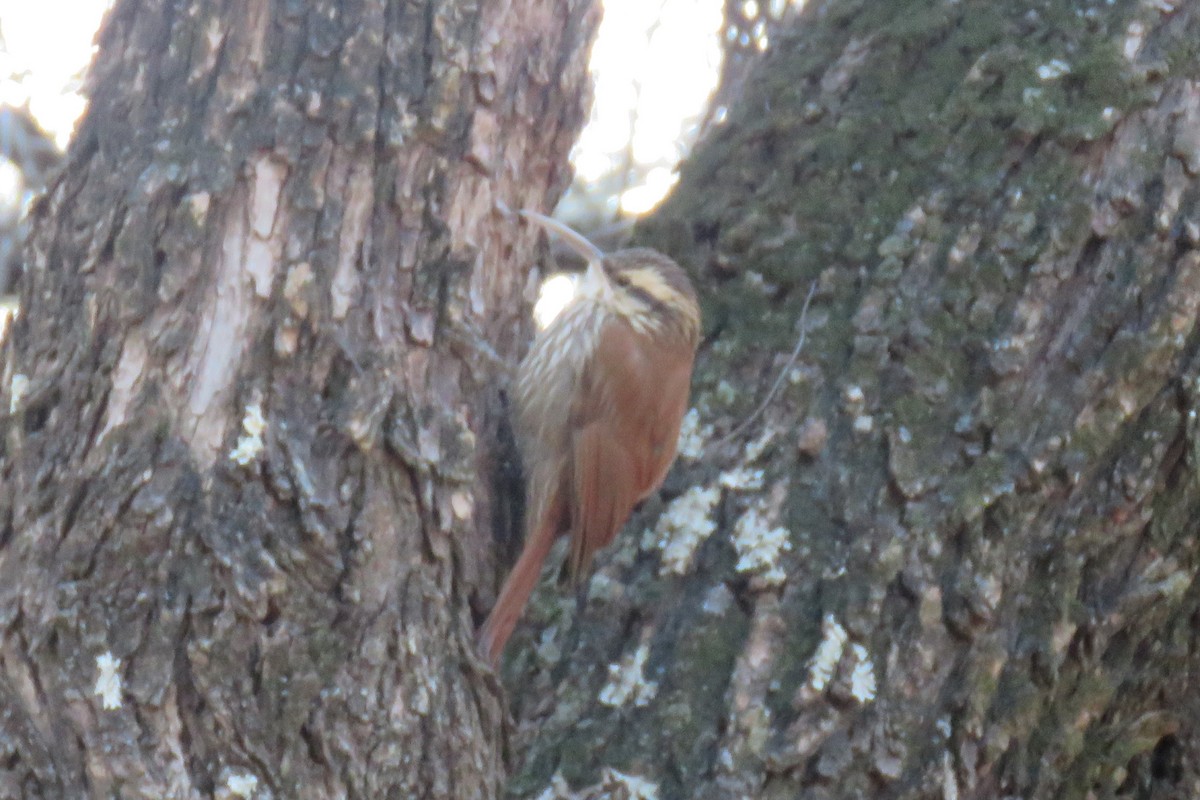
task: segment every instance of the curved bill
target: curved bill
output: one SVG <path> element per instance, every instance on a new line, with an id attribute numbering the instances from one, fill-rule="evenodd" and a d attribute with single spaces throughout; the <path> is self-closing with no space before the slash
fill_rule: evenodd
<path id="1" fill-rule="evenodd" d="M 561 222 L 532 210 L 523 209 L 518 212 L 520 216 L 540 226 L 549 232 L 555 233 L 575 252 L 587 261 L 589 266 L 594 265 L 598 267 L 603 260 L 605 254 L 600 249 L 579 233 Z"/>

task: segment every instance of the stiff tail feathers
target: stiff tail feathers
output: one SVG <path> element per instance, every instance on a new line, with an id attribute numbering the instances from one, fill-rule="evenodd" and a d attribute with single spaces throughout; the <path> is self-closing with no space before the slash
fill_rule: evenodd
<path id="1" fill-rule="evenodd" d="M 478 633 L 479 648 L 493 667 L 497 664 L 507 641 L 511 635 L 538 581 L 543 564 L 559 532 L 559 515 L 555 513 L 545 513 L 536 530 L 528 539 L 515 565 L 505 580 L 494 606 Z"/>

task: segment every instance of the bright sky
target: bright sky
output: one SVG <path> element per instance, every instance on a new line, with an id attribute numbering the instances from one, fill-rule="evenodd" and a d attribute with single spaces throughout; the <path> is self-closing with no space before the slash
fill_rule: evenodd
<path id="1" fill-rule="evenodd" d="M 629 154 L 647 175 L 644 183 L 626 186 L 618 199 L 622 212 L 640 214 L 654 206 L 674 183 L 673 168 L 681 157 L 719 73 L 721 54 L 719 39 L 722 16 L 722 0 L 605 0 L 604 18 L 593 52 L 592 66 L 596 81 L 594 111 L 573 156 L 580 179 L 591 182 L 623 167 Z M 80 75 L 92 57 L 95 32 L 110 0 L 0 0 L 0 27 L 6 52 L 0 52 L 0 104 L 23 105 L 27 102 L 33 114 L 64 148 L 86 103 L 78 91 Z"/>
<path id="2" fill-rule="evenodd" d="M 91 59 L 95 34 L 103 14 L 112 0 L 0 0 L 0 28 L 4 41 L 0 56 L 0 104 L 20 106 L 28 102 L 30 110 L 44 128 L 54 135 L 60 147 L 65 147 L 76 120 L 85 107 L 78 78 Z"/>
<path id="3" fill-rule="evenodd" d="M 675 182 L 674 168 L 692 141 L 696 126 L 719 75 L 722 55 L 720 36 L 723 17 L 721 0 L 605 0 L 603 21 L 593 49 L 591 66 L 596 81 L 593 113 L 573 155 L 579 179 L 592 183 L 622 166 L 628 156 L 649 171 L 644 182 L 627 187 L 619 196 L 620 210 L 628 214 L 644 214 L 660 200 Z"/>

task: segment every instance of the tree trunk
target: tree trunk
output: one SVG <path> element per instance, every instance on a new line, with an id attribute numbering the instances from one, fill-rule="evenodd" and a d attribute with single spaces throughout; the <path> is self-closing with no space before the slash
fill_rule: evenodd
<path id="1" fill-rule="evenodd" d="M 494 582 L 490 539 L 507 500 L 494 492 L 505 369 L 524 340 L 536 234 L 505 215 L 504 208 L 549 208 L 568 183 L 566 156 L 583 120 L 587 50 L 598 17 L 590 0 L 293 3 L 120 0 L 106 21 L 91 79 L 91 104 L 62 171 L 35 213 L 20 307 L 5 355 L 0 507 L 0 797 L 466 798 L 495 796 L 503 776 L 504 714 L 498 686 L 474 653 L 469 596 Z"/>
<path id="2" fill-rule="evenodd" d="M 708 339 L 698 362 L 694 393 L 698 436 L 684 441 L 693 456 L 599 562 L 581 615 L 573 599 L 543 590 L 511 644 L 507 675 L 528 758 L 513 790 L 529 797 L 786 798 L 1184 798 L 1200 796 L 1200 610 L 1196 409 L 1200 406 L 1200 3 L 946 2 L 942 0 L 812 0 L 791 34 L 776 42 L 737 105 L 684 168 L 678 190 L 637 237 L 692 266 L 706 292 Z M 781 372 L 784 389 L 733 443 L 718 441 L 758 404 Z M 803 326 L 808 338 L 795 365 L 787 362 Z"/>

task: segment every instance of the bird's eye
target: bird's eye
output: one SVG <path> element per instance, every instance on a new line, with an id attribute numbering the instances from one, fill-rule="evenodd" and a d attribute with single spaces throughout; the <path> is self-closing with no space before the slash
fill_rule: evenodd
<path id="1" fill-rule="evenodd" d="M 629 286 L 631 281 L 627 273 L 619 272 L 614 277 L 615 281 L 619 284 L 623 286 Z"/>

